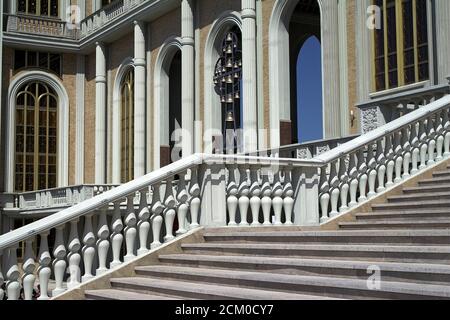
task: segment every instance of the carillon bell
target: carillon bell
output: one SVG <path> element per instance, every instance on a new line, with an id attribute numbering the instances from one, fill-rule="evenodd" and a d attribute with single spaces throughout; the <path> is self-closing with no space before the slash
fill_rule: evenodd
<path id="1" fill-rule="evenodd" d="M 230 44 L 228 47 L 227 45 L 227 48 L 226 53 L 231 54 L 232 52 L 232 48 Z"/>
<path id="2" fill-rule="evenodd" d="M 227 113 L 226 122 L 234 122 L 234 116 L 232 111 L 230 111 Z"/>
<path id="3" fill-rule="evenodd" d="M 233 97 L 230 93 L 230 95 L 228 95 L 227 103 L 233 103 Z"/>
<path id="4" fill-rule="evenodd" d="M 221 103 L 225 103 L 225 100 L 226 102 L 225 96 L 221 96 Z"/>
<path id="5" fill-rule="evenodd" d="M 231 59 L 228 59 L 227 66 L 229 68 L 233 67 L 233 63 L 232 63 Z"/>
<path id="6" fill-rule="evenodd" d="M 240 95 L 238 91 L 235 93 L 235 99 L 240 99 Z"/>
<path id="7" fill-rule="evenodd" d="M 230 74 L 227 78 L 227 83 L 233 83 L 233 81 L 231 76 Z"/>
<path id="8" fill-rule="evenodd" d="M 232 35 L 233 34 L 229 33 L 228 32 L 226 40 L 228 41 L 232 41 L 233 39 L 232 40 Z"/>

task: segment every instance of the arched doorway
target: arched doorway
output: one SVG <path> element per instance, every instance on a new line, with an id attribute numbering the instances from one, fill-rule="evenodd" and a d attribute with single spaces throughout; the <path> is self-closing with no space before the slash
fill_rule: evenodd
<path id="1" fill-rule="evenodd" d="M 58 119 L 58 97 L 55 91 L 51 87 L 44 83 L 39 81 L 25 83 L 18 91 L 15 97 L 15 160 L 14 183 L 14 191 L 19 192 L 23 192 L 53 188 L 57 186 L 57 171 Z"/>
<path id="2" fill-rule="evenodd" d="M 129 67 L 121 83 L 120 89 L 121 101 L 120 111 L 121 117 L 121 126 L 120 130 L 121 134 L 121 183 L 125 183 L 133 180 L 134 176 L 134 67 Z"/>
<path id="3" fill-rule="evenodd" d="M 290 121 L 284 125 L 290 126 L 290 138 L 286 127 L 283 139 L 281 144 L 286 144 L 304 142 L 323 138 L 322 87 L 321 46 L 320 42 L 321 36 L 321 14 L 319 5 L 317 0 L 299 0 L 291 15 L 289 22 L 289 27 L 290 95 Z"/>
<path id="4" fill-rule="evenodd" d="M 178 50 L 175 54 L 171 62 L 169 70 L 169 142 L 169 156 L 168 161 L 165 165 L 182 158 L 181 132 L 182 122 L 182 61 L 181 50 Z"/>

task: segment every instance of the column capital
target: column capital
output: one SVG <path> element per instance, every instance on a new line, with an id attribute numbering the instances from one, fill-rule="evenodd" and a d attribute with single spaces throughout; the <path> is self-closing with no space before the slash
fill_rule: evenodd
<path id="1" fill-rule="evenodd" d="M 96 41 L 95 43 L 96 47 L 104 47 L 104 43 L 100 41 Z"/>
<path id="2" fill-rule="evenodd" d="M 133 23 L 133 25 L 137 26 L 141 26 L 139 27 L 143 28 L 145 24 L 143 21 L 138 20 L 134 20 Z"/>

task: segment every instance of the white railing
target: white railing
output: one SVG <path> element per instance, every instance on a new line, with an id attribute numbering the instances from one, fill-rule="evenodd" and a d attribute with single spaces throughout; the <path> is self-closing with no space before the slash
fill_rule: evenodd
<path id="1" fill-rule="evenodd" d="M 269 158 L 241 156 L 197 155 L 191 156 L 55 214 L 0 236 L 0 253 L 3 257 L 8 299 L 18 299 L 21 286 L 26 299 L 31 299 L 37 273 L 41 290 L 40 300 L 49 298 L 48 282 L 52 275 L 55 285 L 52 297 L 137 257 L 197 227 L 300 225 L 317 225 L 364 202 L 419 171 L 450 155 L 450 96 L 446 96 L 431 104 L 310 160 Z M 19 243 L 24 243 L 25 249 L 23 263 L 19 265 L 16 253 Z M 140 202 L 137 210 L 134 204 L 136 194 Z M 39 245 L 39 252 L 33 252 L 34 244 Z M 55 238 L 49 245 L 49 235 Z M 71 276 L 66 277 L 67 268 Z"/>
<path id="2" fill-rule="evenodd" d="M 47 189 L 43 190 L 9 194 L 3 205 L 6 210 L 14 210 L 18 212 L 42 209 L 55 209 L 69 207 L 77 204 L 110 190 L 117 186 L 113 185 L 77 185 L 67 187 Z"/>

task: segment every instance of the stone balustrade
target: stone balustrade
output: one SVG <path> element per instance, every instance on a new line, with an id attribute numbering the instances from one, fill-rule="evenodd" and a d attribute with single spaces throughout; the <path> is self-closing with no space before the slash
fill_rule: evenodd
<path id="1" fill-rule="evenodd" d="M 446 84 L 442 84 L 418 89 L 410 89 L 378 97 L 366 102 L 358 104 L 357 106 L 360 110 L 361 128 L 362 133 L 365 133 L 375 129 L 400 117 L 439 99 L 445 95 L 450 93 L 450 85 Z"/>
<path id="2" fill-rule="evenodd" d="M 26 33 L 47 36 L 56 37 L 74 39 L 74 40 L 79 38 L 78 30 L 69 28 L 66 22 L 58 19 L 46 18 L 36 16 L 26 15 L 6 15 L 7 17 L 6 32 Z"/>
<path id="3" fill-rule="evenodd" d="M 254 156 L 210 155 L 199 154 L 193 155 L 128 183 L 112 189 L 57 213 L 0 236 L 0 251 L 3 261 L 3 277 L 0 271 L 0 282 L 6 280 L 6 293 L 9 300 L 18 299 L 22 287 L 26 299 L 31 299 L 33 289 L 38 279 L 41 290 L 40 300 L 48 299 L 134 259 L 198 227 L 273 226 L 316 226 L 361 204 L 450 155 L 450 94 L 432 103 L 309 160 Z M 19 264 L 16 253 L 20 242 L 25 246 L 23 261 Z M 54 287 L 51 293 L 48 286 L 51 279 Z"/>

